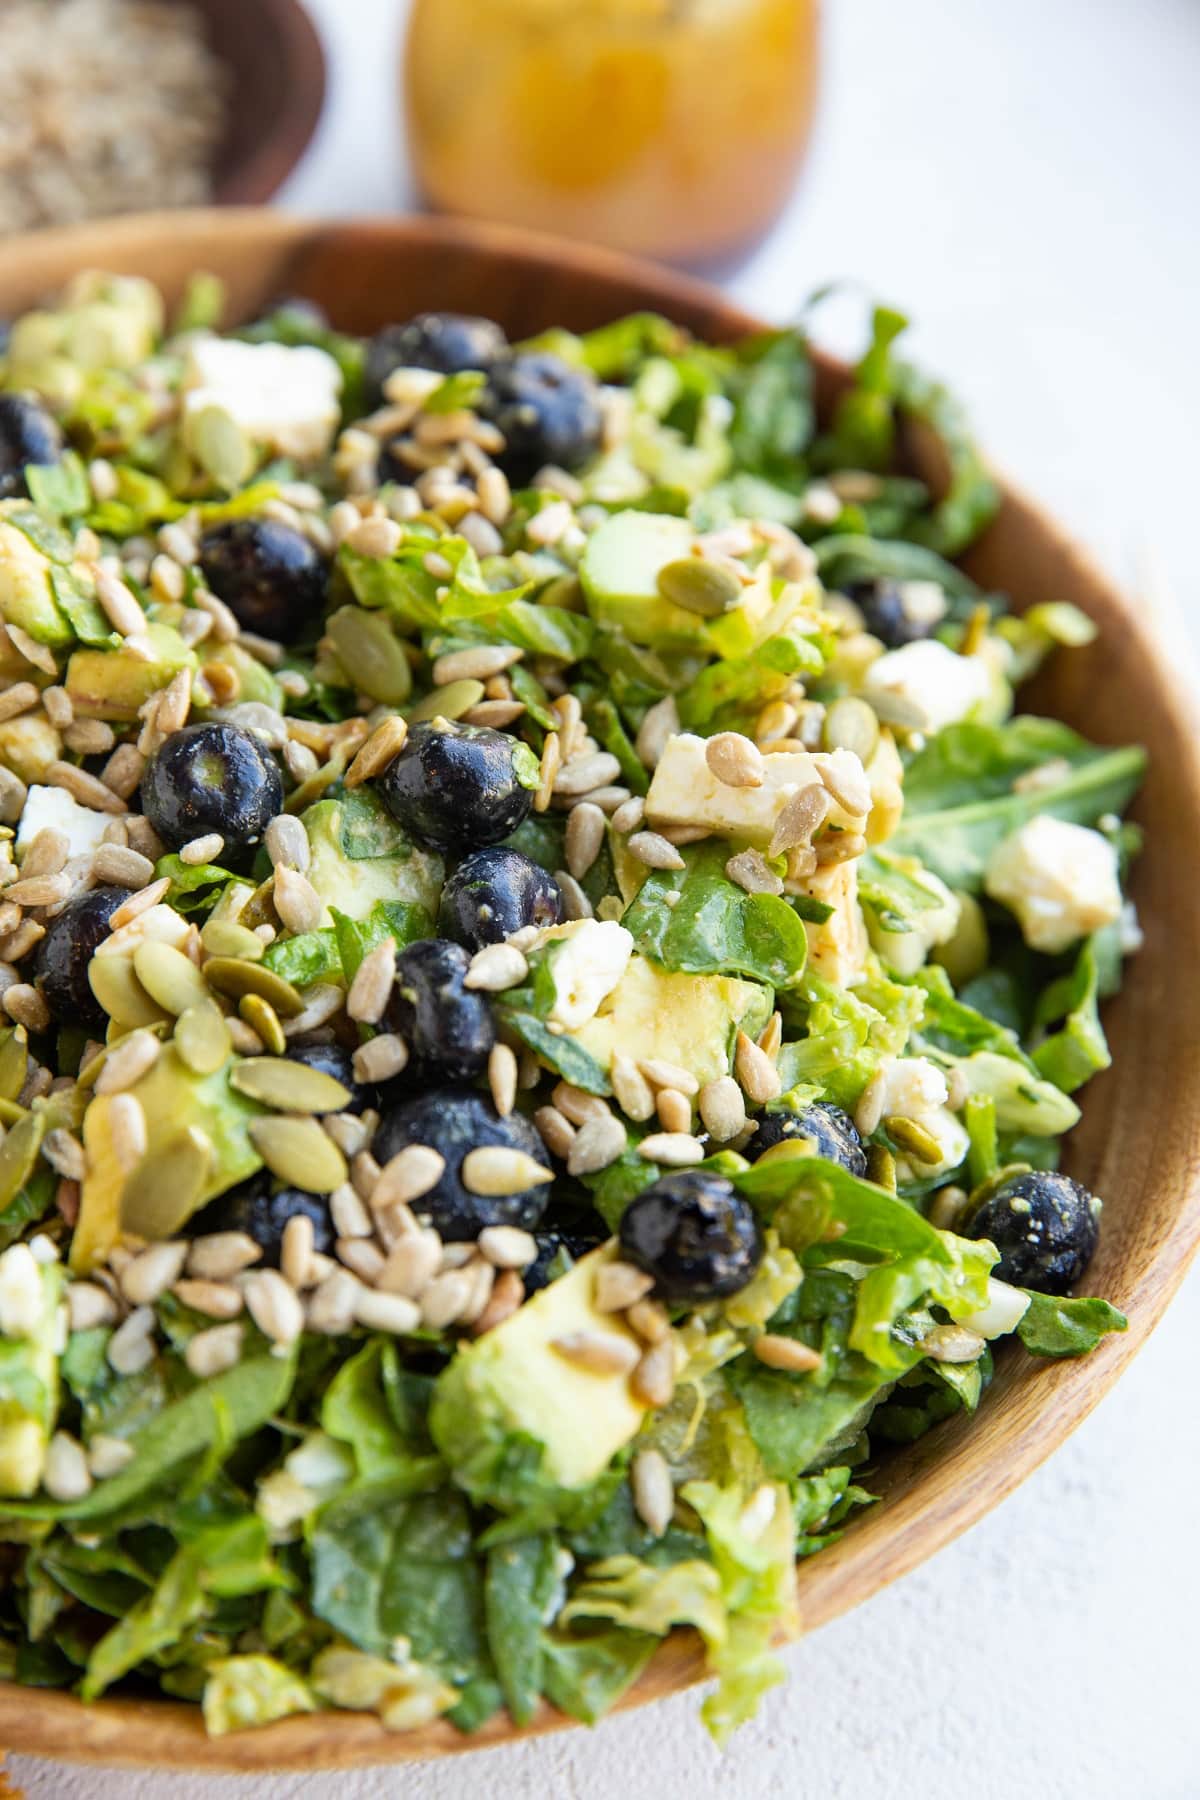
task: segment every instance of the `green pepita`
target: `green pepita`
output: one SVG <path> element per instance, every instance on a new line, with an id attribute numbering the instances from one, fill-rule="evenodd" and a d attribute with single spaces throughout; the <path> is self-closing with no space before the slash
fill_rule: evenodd
<path id="1" fill-rule="evenodd" d="M 122 954 L 94 955 L 89 968 L 89 981 L 96 998 L 114 1022 L 126 1029 L 147 1026 L 162 1022 L 169 1017 L 150 997 L 138 979 L 131 958 Z"/>
<path id="2" fill-rule="evenodd" d="M 7 1206 L 29 1179 L 35 1165 L 45 1131 L 45 1122 L 42 1112 L 24 1113 L 7 1133 L 0 1148 L 0 1207 Z"/>
<path id="3" fill-rule="evenodd" d="M 328 1074 L 305 1064 L 282 1057 L 258 1056 L 239 1063 L 231 1073 L 230 1082 L 238 1091 L 267 1106 L 283 1111 L 307 1114 L 320 1114 L 338 1111 L 347 1105 L 351 1097 L 348 1088 Z"/>
<path id="4" fill-rule="evenodd" d="M 448 720 L 456 720 L 482 700 L 485 693 L 484 684 L 478 680 L 465 678 L 436 689 L 406 714 L 410 725 L 441 716 Z"/>
<path id="5" fill-rule="evenodd" d="M 181 1058 L 194 1073 L 202 1075 L 214 1073 L 223 1066 L 231 1053 L 231 1040 L 228 1027 L 217 1005 L 206 995 L 202 1001 L 185 1009 L 177 1019 L 174 1036 L 175 1046 Z"/>
<path id="6" fill-rule="evenodd" d="M 131 1173 L 121 1198 L 121 1229 L 152 1240 L 170 1238 L 200 1206 L 213 1162 L 213 1145 L 205 1133 L 193 1125 L 144 1158 Z"/>
<path id="7" fill-rule="evenodd" d="M 217 957 L 235 957 L 254 962 L 261 961 L 265 946 L 252 930 L 232 920 L 213 917 L 208 920 L 201 930 L 201 942 L 207 955 Z"/>
<path id="8" fill-rule="evenodd" d="M 892 1154 L 884 1145 L 872 1144 L 868 1151 L 868 1180 L 892 1193 L 897 1192 L 897 1180 L 895 1159 Z"/>
<path id="9" fill-rule="evenodd" d="M 257 994 L 250 994 L 243 997 L 239 1004 L 239 1015 L 257 1034 L 268 1051 L 274 1056 L 282 1056 L 286 1048 L 286 1039 L 278 1015 L 270 1003 Z"/>
<path id="10" fill-rule="evenodd" d="M 857 755 L 865 768 L 874 754 L 879 742 L 880 733 L 878 715 L 866 702 L 856 696 L 843 696 L 832 703 L 825 715 L 822 730 L 823 745 L 826 750 L 846 749 Z"/>
<path id="11" fill-rule="evenodd" d="M 917 1121 L 903 1116 L 890 1116 L 884 1120 L 885 1129 L 896 1147 L 917 1158 L 920 1162 L 935 1166 L 943 1160 L 941 1147 L 935 1137 Z"/>
<path id="12" fill-rule="evenodd" d="M 217 405 L 208 405 L 188 416 L 186 437 L 188 449 L 202 467 L 222 489 L 231 492 L 246 482 L 253 469 L 255 459 L 252 443 L 230 412 Z"/>
<path id="13" fill-rule="evenodd" d="M 697 615 L 708 618 L 719 617 L 739 604 L 745 590 L 742 582 L 733 570 L 697 556 L 681 558 L 666 564 L 660 569 L 657 579 L 658 592 L 669 602 Z"/>
<path id="14" fill-rule="evenodd" d="M 24 1027 L 17 1026 L 0 1034 L 0 1098 L 15 1101 L 23 1088 L 26 1077 L 28 1064 L 27 1035 Z"/>
<path id="15" fill-rule="evenodd" d="M 257 995 L 266 1000 L 280 1017 L 288 1018 L 297 1016 L 303 1009 L 302 997 L 294 986 L 260 964 L 251 963 L 240 958 L 210 957 L 204 966 L 204 976 L 211 987 L 239 1001 L 246 995 Z"/>
<path id="16" fill-rule="evenodd" d="M 137 946 L 133 956 L 134 973 L 152 1000 L 174 1016 L 208 1001 L 208 991 L 199 969 L 183 952 L 166 943 L 150 940 Z"/>
<path id="17" fill-rule="evenodd" d="M 352 684 L 377 702 L 395 706 L 407 699 L 412 687 L 411 667 L 400 643 L 381 614 L 347 605 L 328 617 L 325 628 L 338 662 Z"/>
<path id="18" fill-rule="evenodd" d="M 342 1153 L 313 1118 L 271 1117 L 251 1121 L 249 1134 L 256 1150 L 272 1173 L 287 1185 L 312 1193 L 330 1193 L 347 1180 L 348 1170 Z"/>

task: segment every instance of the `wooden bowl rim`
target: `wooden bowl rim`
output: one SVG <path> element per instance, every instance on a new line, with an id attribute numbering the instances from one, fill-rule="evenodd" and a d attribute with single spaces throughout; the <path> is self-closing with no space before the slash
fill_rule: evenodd
<path id="1" fill-rule="evenodd" d="M 804 1633 L 828 1622 L 917 1565 L 974 1524 L 1036 1469 L 1094 1409 L 1153 1330 L 1200 1247 L 1200 1178 L 1193 1164 L 1180 1182 L 1182 1203 L 1137 1281 L 1122 1297 L 1130 1327 L 1083 1360 L 1044 1364 L 1039 1374 L 1038 1429 L 1022 1432 L 998 1395 L 986 1436 L 963 1432 L 949 1457 L 940 1451 L 954 1420 L 934 1430 L 917 1446 L 920 1475 L 820 1555 L 797 1565 L 797 1587 Z M 0 1682 L 0 1742 L 10 1750 L 64 1760 L 122 1766 L 262 1773 L 366 1766 L 459 1754 L 573 1727 L 576 1723 L 544 1703 L 530 1726 L 518 1730 L 502 1713 L 469 1738 L 442 1721 L 412 1734 L 389 1733 L 370 1715 L 328 1712 L 296 1717 L 221 1738 L 206 1737 L 199 1708 L 182 1702 L 117 1698 L 85 1704 L 72 1695 Z M 147 236 L 203 237 L 217 231 L 235 245 L 302 248 L 323 236 L 358 237 L 573 268 L 603 285 L 622 282 L 653 292 L 662 311 L 706 312 L 726 337 L 764 325 L 704 282 L 617 253 L 506 227 L 417 218 L 326 221 L 248 208 L 129 216 L 10 239 L 5 250 L 31 268 L 59 269 L 68 250 L 75 265 L 134 269 Z M 1144 663 L 1182 755 L 1173 773 L 1178 800 L 1200 818 L 1200 711 L 1187 666 L 1174 659 L 1149 619 L 1039 506 L 1000 475 L 1006 511 L 1091 586 L 1102 610 L 1120 620 L 1129 651 Z M 631 1710 L 703 1680 L 703 1652 L 692 1632 L 675 1631 L 615 1710 Z M 1200 1147 L 1200 1093 L 1189 1115 L 1187 1141 Z M 821 358 L 828 373 L 839 365 Z"/>
<path id="2" fill-rule="evenodd" d="M 290 177 L 314 137 L 324 109 L 327 89 L 327 63 L 323 42 L 312 17 L 300 0 L 254 0 L 246 7 L 247 31 L 263 44 L 267 53 L 282 63 L 289 97 L 274 129 L 268 137 L 224 172 L 213 185 L 213 199 L 219 207 L 244 207 L 270 199 Z M 231 58 L 221 58 L 227 67 L 233 67 Z"/>

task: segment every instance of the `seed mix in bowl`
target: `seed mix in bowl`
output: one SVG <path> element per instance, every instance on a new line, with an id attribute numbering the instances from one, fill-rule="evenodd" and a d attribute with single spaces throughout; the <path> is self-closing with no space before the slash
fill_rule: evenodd
<path id="1" fill-rule="evenodd" d="M 894 356 L 890 313 L 830 420 L 816 419 L 805 335 L 786 330 L 714 350 L 654 316 L 514 347 L 491 322 L 431 313 L 355 341 L 302 301 L 222 336 L 215 284 L 199 278 L 172 324 L 146 283 L 92 275 L 12 328 L 0 400 L 0 1394 L 0 1668 L 6 1678 L 98 1696 L 122 1681 L 199 1702 L 214 1733 L 328 1705 L 375 1711 L 394 1730 L 445 1715 L 469 1731 L 502 1706 L 525 1723 L 542 1699 L 592 1721 L 632 1683 L 671 1626 L 698 1627 L 717 1683 L 704 1714 L 723 1737 L 779 1676 L 769 1641 L 791 1619 L 793 1562 L 830 1542 L 869 1494 L 878 1455 L 985 1396 L 997 1338 L 1049 1357 L 1081 1354 L 1125 1321 L 1101 1299 L 1069 1297 L 1096 1246 L 1100 1200 L 1055 1170 L 1082 1083 L 1110 1060 L 1097 1010 L 1139 937 L 1122 885 L 1138 832 L 1123 822 L 1144 758 L 1014 710 L 1014 689 L 1054 648 L 1087 642 L 1090 622 L 1064 604 L 1012 614 L 952 561 L 991 516 L 995 493 L 949 399 Z M 943 496 L 896 469 L 900 422 L 915 415 L 943 433 L 954 473 Z"/>

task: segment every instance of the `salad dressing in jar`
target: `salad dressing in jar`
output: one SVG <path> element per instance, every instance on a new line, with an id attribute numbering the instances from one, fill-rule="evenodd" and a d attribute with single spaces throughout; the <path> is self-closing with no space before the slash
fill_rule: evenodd
<path id="1" fill-rule="evenodd" d="M 790 192 L 811 129 L 817 90 L 818 0 L 416 0 L 406 57 L 407 121 L 415 172 L 429 202 L 440 209 L 528 226 L 678 260 L 717 260 L 749 247 L 770 225 Z"/>

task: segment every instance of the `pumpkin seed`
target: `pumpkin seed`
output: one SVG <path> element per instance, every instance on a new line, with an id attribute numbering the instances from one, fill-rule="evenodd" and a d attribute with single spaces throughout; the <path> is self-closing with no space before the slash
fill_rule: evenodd
<path id="1" fill-rule="evenodd" d="M 348 605 L 333 613 L 326 621 L 325 629 L 339 664 L 356 687 L 378 702 L 391 705 L 399 704 L 408 698 L 412 685 L 411 667 L 402 647 L 382 615 Z"/>
<path id="2" fill-rule="evenodd" d="M 153 1241 L 172 1237 L 200 1205 L 213 1162 L 213 1146 L 207 1134 L 192 1125 L 158 1149 L 143 1157 L 132 1172 L 121 1197 L 121 1229 Z"/>
<path id="3" fill-rule="evenodd" d="M 875 752 L 880 737 L 878 716 L 871 706 L 856 696 L 843 696 L 832 703 L 825 715 L 822 731 L 823 746 L 828 750 L 845 749 L 856 754 L 865 767 Z"/>
<path id="4" fill-rule="evenodd" d="M 0 1148 L 0 1207 L 6 1206 L 28 1181 L 35 1165 L 45 1131 L 46 1122 L 43 1112 L 25 1113 L 9 1130 Z"/>
<path id="5" fill-rule="evenodd" d="M 230 1076 L 230 1084 L 240 1092 L 265 1105 L 283 1111 L 311 1114 L 320 1114 L 339 1111 L 347 1105 L 351 1097 L 348 1089 L 335 1078 L 320 1070 L 286 1058 L 261 1056 L 236 1065 Z"/>
<path id="6" fill-rule="evenodd" d="M 294 986 L 263 966 L 240 959 L 221 956 L 209 958 L 204 967 L 204 976 L 211 987 L 239 1001 L 252 994 L 266 1001 L 280 1018 L 296 1017 L 303 1009 L 303 999 Z"/>
<path id="7" fill-rule="evenodd" d="M 213 1073 L 224 1065 L 231 1052 L 231 1040 L 229 1030 L 219 1009 L 207 995 L 201 1003 L 187 1007 L 179 1016 L 175 1026 L 174 1041 L 180 1057 L 194 1073 L 203 1075 Z"/>
<path id="8" fill-rule="evenodd" d="M 286 1047 L 286 1037 L 277 1013 L 270 1003 L 257 994 L 250 994 L 243 997 L 239 1005 L 239 1016 L 258 1036 L 267 1050 L 274 1056 L 282 1056 Z"/>
<path id="9" fill-rule="evenodd" d="M 668 563 L 658 572 L 657 587 L 662 597 L 671 603 L 703 617 L 718 617 L 738 604 L 744 591 L 743 584 L 733 570 L 700 557 L 686 557 Z"/>
<path id="10" fill-rule="evenodd" d="M 208 1001 L 208 990 L 197 966 L 181 951 L 167 943 L 151 940 L 138 945 L 133 956 L 134 973 L 152 1000 L 176 1017 L 186 1010 Z"/>
<path id="11" fill-rule="evenodd" d="M 0 1098 L 15 1101 L 23 1088 L 26 1077 L 28 1064 L 27 1035 L 24 1027 L 18 1026 L 5 1031 L 0 1036 Z"/>
<path id="12" fill-rule="evenodd" d="M 937 1165 L 943 1160 L 941 1147 L 936 1137 L 916 1121 L 902 1116 L 889 1116 L 884 1121 L 885 1129 L 895 1145 L 926 1164 Z"/>
<path id="13" fill-rule="evenodd" d="M 244 484 L 253 470 L 255 458 L 251 442 L 232 414 L 218 405 L 208 405 L 188 417 L 188 447 L 197 461 L 222 489 L 231 492 Z"/>
<path id="14" fill-rule="evenodd" d="M 258 963 L 263 957 L 265 946 L 251 929 L 232 920 L 215 918 L 210 918 L 203 927 L 200 935 L 203 948 L 210 957 L 238 958 Z"/>
<path id="15" fill-rule="evenodd" d="M 314 1119 L 277 1116 L 253 1120 L 248 1128 L 251 1140 L 270 1171 L 288 1186 L 317 1194 L 331 1193 L 349 1179 L 347 1165 L 341 1152 Z"/>
<path id="16" fill-rule="evenodd" d="M 485 693 L 484 683 L 473 679 L 463 679 L 436 689 L 412 709 L 407 716 L 410 724 L 431 720 L 441 716 L 448 720 L 456 720 L 482 700 Z"/>
<path id="17" fill-rule="evenodd" d="M 89 967 L 89 981 L 94 995 L 104 1009 L 117 1024 L 126 1028 L 146 1027 L 167 1020 L 169 1015 L 153 1002 L 137 977 L 131 957 L 115 954 L 94 956 Z"/>
<path id="18" fill-rule="evenodd" d="M 16 1101 L 6 1100 L 0 1100 L 0 1123 L 6 1127 L 19 1121 L 24 1115 L 26 1109 L 22 1108 Z"/>

